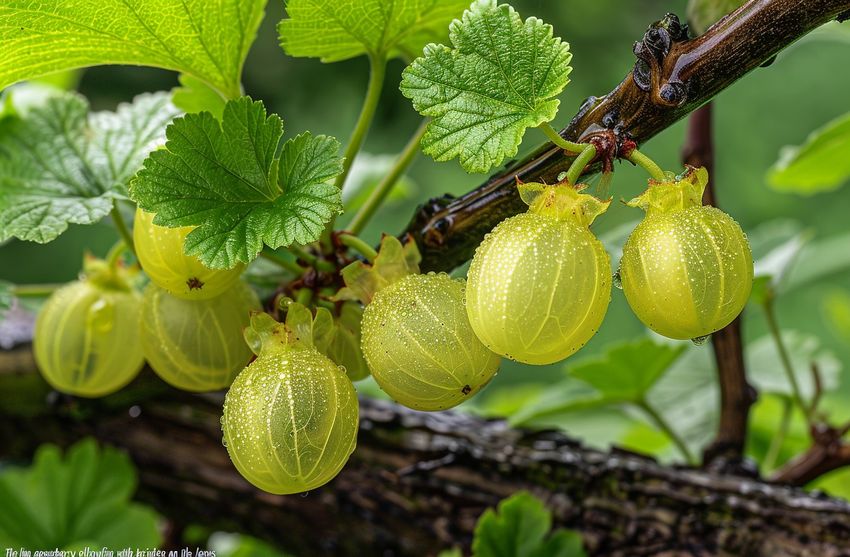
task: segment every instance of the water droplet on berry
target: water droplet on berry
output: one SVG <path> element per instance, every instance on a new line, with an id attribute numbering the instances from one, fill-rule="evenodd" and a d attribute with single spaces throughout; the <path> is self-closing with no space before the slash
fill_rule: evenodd
<path id="1" fill-rule="evenodd" d="M 694 345 L 699 346 L 701 346 L 707 343 L 711 337 L 710 333 L 709 335 L 705 335 L 700 337 L 698 337 L 691 339 Z"/>
<path id="2" fill-rule="evenodd" d="M 613 286 L 621 290 L 623 289 L 621 274 L 619 269 L 613 274 L 612 278 L 612 282 Z"/>

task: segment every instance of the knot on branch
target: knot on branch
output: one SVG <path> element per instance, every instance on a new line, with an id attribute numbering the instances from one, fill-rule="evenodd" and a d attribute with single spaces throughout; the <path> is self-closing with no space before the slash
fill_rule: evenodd
<path id="1" fill-rule="evenodd" d="M 641 90 L 650 94 L 654 103 L 674 107 L 682 105 L 687 100 L 688 88 L 686 84 L 676 79 L 665 79 L 663 75 L 664 61 L 670 53 L 674 43 L 688 41 L 688 26 L 681 23 L 676 15 L 667 13 L 664 18 L 649 27 L 641 41 L 635 43 L 633 50 L 637 60 L 632 74 L 634 82 Z"/>
<path id="2" fill-rule="evenodd" d="M 408 227 L 408 230 L 416 230 L 421 231 L 422 241 L 429 246 L 435 247 L 444 245 L 445 241 L 445 236 L 452 226 L 453 222 L 452 218 L 447 216 L 439 218 L 435 218 L 439 214 L 456 198 L 448 193 L 440 197 L 432 198 L 418 207 L 415 218 Z"/>

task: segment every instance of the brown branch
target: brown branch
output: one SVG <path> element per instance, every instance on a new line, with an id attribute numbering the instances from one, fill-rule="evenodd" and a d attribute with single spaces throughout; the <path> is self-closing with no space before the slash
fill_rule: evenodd
<path id="1" fill-rule="evenodd" d="M 741 330 L 741 316 L 711 336 L 717 366 L 720 391 L 720 415 L 718 431 L 713 441 L 704 451 L 704 465 L 709 468 L 755 474 L 755 468 L 747 465 L 743 457 L 747 434 L 749 410 L 756 397 L 755 391 L 746 379 Z M 712 103 L 709 102 L 692 113 L 689 118 L 686 138 L 682 156 L 684 163 L 696 167 L 705 167 L 709 173 L 709 181 L 703 197 L 703 204 L 718 206 L 716 192 L 716 175 L 714 171 L 715 157 L 712 120 Z"/>
<path id="2" fill-rule="evenodd" d="M 710 100 L 721 91 L 768 60 L 778 52 L 807 33 L 850 9 L 850 0 L 751 0 L 696 39 L 686 40 L 678 20 L 673 15 L 652 26 L 635 48 L 638 59 L 635 67 L 613 91 L 601 98 L 589 98 L 561 135 L 571 140 L 585 139 L 591 134 L 604 130 L 612 131 L 623 141 L 630 139 L 641 144 Z M 513 162 L 478 188 L 456 199 L 445 197 L 432 200 L 417 211 L 407 229 L 417 241 L 423 256 L 423 268 L 427 270 L 449 270 L 465 262 L 486 233 L 502 220 L 525 209 L 515 187 L 515 180 L 555 182 L 560 172 L 566 170 L 572 160 L 549 143 L 522 160 Z M 597 165 L 587 170 L 591 172 L 598 170 Z"/>
<path id="3" fill-rule="evenodd" d="M 799 486 L 804 485 L 834 470 L 845 467 L 850 466 L 850 444 L 844 438 L 850 430 L 850 424 L 840 428 L 833 427 L 826 425 L 817 425 L 812 427 L 812 446 L 804 453 L 796 457 L 790 461 L 773 475 L 770 480 L 777 483 Z"/>
<path id="4" fill-rule="evenodd" d="M 7 354 L 0 352 L 0 393 L 15 393 L 14 397 L 0 397 L 0 458 L 28 459 L 39 443 L 50 442 L 66 446 L 89 434 L 127 451 L 139 469 L 139 497 L 168 515 L 177 531 L 188 522 L 253 534 L 298 555 L 333 556 L 387 555 L 412 556 L 434 555 L 441 549 L 458 544 L 468 552 L 473 527 L 481 512 L 517 490 L 526 489 L 541 497 L 553 511 L 555 526 L 581 530 L 591 555 L 616 557 L 742 555 L 750 557 L 850 557 L 850 505 L 795 489 L 697 470 L 665 467 L 648 458 L 621 452 L 606 453 L 584 447 L 558 433 L 511 429 L 504 421 L 487 421 L 457 413 L 420 413 L 375 400 L 361 399 L 361 427 L 356 451 L 340 475 L 328 485 L 303 496 L 273 496 L 254 489 L 237 474 L 220 442 L 221 395 L 194 395 L 170 389 L 147 370 L 125 390 L 103 399 L 85 400 L 54 396 L 35 372 L 4 373 Z M 28 358 L 15 356 L 16 367 Z"/>

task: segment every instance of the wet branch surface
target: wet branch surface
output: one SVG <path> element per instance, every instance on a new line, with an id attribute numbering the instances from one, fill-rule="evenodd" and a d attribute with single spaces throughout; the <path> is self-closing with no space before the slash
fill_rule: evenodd
<path id="1" fill-rule="evenodd" d="M 385 402 L 361 398 L 361 423 L 357 449 L 342 473 L 331 483 L 304 496 L 274 496 L 255 489 L 239 476 L 220 441 L 221 395 L 193 395 L 168 388 L 147 369 L 131 386 L 112 396 L 94 400 L 56 396 L 36 373 L 28 346 L 0 355 L 0 458 L 28 460 L 40 443 L 49 442 L 65 446 L 88 434 L 127 451 L 137 466 L 140 482 L 138 498 L 155 506 L 172 520 L 174 528 L 196 523 L 258 536 L 298 555 L 327 556 L 397 555 L 422 557 L 457 544 L 468 551 L 476 518 L 486 509 L 517 490 L 527 489 L 543 499 L 552 510 L 555 524 L 580 530 L 592 555 L 620 557 L 738 555 L 750 557 L 850 557 L 850 504 L 791 488 L 728 475 L 664 466 L 648 458 L 624 452 L 605 452 L 589 449 L 559 433 L 515 430 L 502 421 L 487 421 L 458 413 L 419 413 Z"/>
<path id="2" fill-rule="evenodd" d="M 561 136 L 572 141 L 584 141 L 601 132 L 613 132 L 619 144 L 627 140 L 643 143 L 707 102 L 744 75 L 770 60 L 781 50 L 812 30 L 850 10 L 850 0 L 752 0 L 696 38 L 688 41 L 684 27 L 671 15 L 652 26 L 635 46 L 637 61 L 634 68 L 616 88 L 604 97 L 587 99 Z M 515 186 L 516 180 L 555 183 L 559 173 L 567 169 L 572 159 L 550 143 L 521 160 L 512 162 L 477 188 L 458 198 L 434 198 L 417 210 L 406 230 L 419 244 L 425 270 L 451 270 L 469 259 L 485 234 L 502 220 L 525 210 Z M 598 164 L 588 168 L 589 173 L 598 171 Z"/>

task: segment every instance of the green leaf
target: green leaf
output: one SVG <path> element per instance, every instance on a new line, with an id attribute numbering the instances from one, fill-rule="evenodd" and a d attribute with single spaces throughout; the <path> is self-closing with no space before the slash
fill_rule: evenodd
<path id="1" fill-rule="evenodd" d="M 789 272 L 784 285 L 786 292 L 801 287 L 833 274 L 846 271 L 850 266 L 850 252 L 847 248 L 850 243 L 850 233 L 842 233 L 809 242 L 801 252 L 795 263 Z"/>
<path id="2" fill-rule="evenodd" d="M 808 195 L 836 189 L 850 178 L 850 157 L 846 156 L 850 148 L 850 112 L 837 118 L 811 134 L 803 145 L 796 147 L 786 147 L 781 151 L 779 159 L 768 172 L 767 179 L 771 186 L 777 190 Z"/>
<path id="3" fill-rule="evenodd" d="M 659 425 L 648 420 L 642 406 L 643 402 L 654 408 L 686 443 L 689 449 L 694 452 L 715 432 L 717 400 L 716 376 L 710 350 L 685 343 L 661 344 L 648 338 L 613 346 L 603 357 L 583 361 L 568 370 L 569 377 L 560 383 L 550 385 L 535 398 L 527 399 L 523 407 L 511 415 L 509 421 L 514 425 L 541 427 L 558 427 L 576 435 L 583 434 L 585 441 L 602 448 L 613 442 L 622 444 L 634 437 L 635 426 L 647 423 L 656 431 Z M 611 421 L 602 429 L 587 429 L 613 416 L 615 410 L 621 412 L 621 417 Z M 663 445 L 671 457 L 679 458 L 678 453 L 671 450 L 669 442 Z M 647 447 L 629 444 L 631 449 L 647 451 Z"/>
<path id="4" fill-rule="evenodd" d="M 489 509 L 481 516 L 476 527 L 472 547 L 474 557 L 581 557 L 585 555 L 581 543 L 580 537 L 575 533 L 559 530 L 547 539 L 547 535 L 551 527 L 551 514 L 539 499 L 526 492 L 519 492 L 499 503 L 497 510 Z"/>
<path id="5" fill-rule="evenodd" d="M 508 5 L 497 5 L 495 0 L 477 0 L 463 16 L 462 21 L 453 21 L 449 33 L 453 48 L 432 44 L 425 48 L 424 54 L 403 71 L 401 92 L 413 101 L 414 108 L 424 116 L 433 117 L 422 140 L 423 151 L 440 162 L 457 157 L 468 172 L 483 172 L 516 154 L 526 128 L 553 120 L 560 102 L 555 98 L 569 82 L 571 53 L 568 44 L 553 36 L 553 28 L 534 17 L 524 20 Z"/>
<path id="6" fill-rule="evenodd" d="M 318 57 L 324 62 L 335 62 L 366 54 L 383 60 L 398 56 L 412 57 L 417 55 L 427 43 L 443 40 L 449 23 L 469 5 L 469 0 L 287 0 L 286 7 L 289 18 L 280 21 L 278 28 L 281 46 L 289 55 L 299 57 Z"/>
<path id="7" fill-rule="evenodd" d="M 583 557 L 587 554 L 584 551 L 582 538 L 580 534 L 574 531 L 568 530 L 558 530 L 551 535 L 542 545 L 539 549 L 532 554 L 535 557 Z"/>
<path id="8" fill-rule="evenodd" d="M 37 452 L 32 466 L 27 469 L 8 468 L 0 472 L 0 547 L 23 547 L 33 550 L 86 546 L 98 550 L 105 547 L 115 550 L 127 547 L 155 547 L 162 541 L 157 527 L 158 516 L 152 509 L 130 502 L 136 483 L 135 471 L 127 456 L 111 448 L 99 449 L 92 439 L 79 442 L 69 449 L 63 459 L 58 448 L 51 445 L 42 446 Z"/>
<path id="9" fill-rule="evenodd" d="M 248 263 L 258 255 L 264 243 L 273 249 L 295 243 L 306 244 L 316 240 L 329 219 L 341 209 L 340 191 L 328 182 L 341 172 L 342 161 L 338 154 L 340 144 L 333 138 L 305 133 L 285 142 L 278 159 L 276 154 L 283 131 L 282 121 L 274 114 L 268 116 L 262 103 L 243 97 L 226 104 L 221 122 L 208 112 L 187 115 L 174 121 L 168 128 L 166 148 L 152 153 L 131 185 L 131 196 L 145 210 L 156 213 L 154 223 L 168 227 L 197 226 L 186 238 L 184 252 L 196 256 L 210 268 L 231 268 L 239 262 Z"/>
<path id="10" fill-rule="evenodd" d="M 99 0 L 95 2 L 58 2 L 54 0 L 5 0 L 0 7 L 0 42 L 3 46 L 3 55 L 0 59 L 0 89 L 19 81 L 69 69 L 108 64 L 126 64 L 159 67 L 189 74 L 211 85 L 229 97 L 239 96 L 241 69 L 264 12 L 266 0 L 151 0 L 129 2 L 125 0 Z"/>
<path id="11" fill-rule="evenodd" d="M 0 242 L 11 237 L 43 243 L 53 240 L 71 224 L 90 224 L 98 221 L 112 210 L 114 199 L 125 197 L 127 180 L 137 171 L 148 152 L 162 142 L 165 126 L 177 113 L 165 93 L 140 95 L 132 104 L 121 104 L 115 113 L 89 113 L 88 103 L 76 93 L 64 93 L 59 96 L 48 96 L 42 106 L 27 110 L 23 116 L 13 115 L 0 120 Z"/>
<path id="12" fill-rule="evenodd" d="M 202 81 L 190 75 L 182 74 L 178 77 L 181 85 L 172 90 L 172 101 L 175 106 L 186 113 L 195 113 L 205 111 L 212 113 L 217 119 L 221 120 L 225 104 L 225 100 L 220 93 Z"/>
<path id="13" fill-rule="evenodd" d="M 719 415 L 719 392 L 715 359 L 710 346 L 696 346 L 691 344 L 647 394 L 648 404 L 656 410 L 686 444 L 692 453 L 697 454 L 716 434 Z M 669 456 L 678 457 L 678 452 L 670 452 Z"/>
<path id="14" fill-rule="evenodd" d="M 645 400 L 649 392 L 686 350 L 687 345 L 683 343 L 675 345 L 658 344 L 648 337 L 640 340 L 614 345 L 601 357 L 585 360 L 567 369 L 570 377 L 556 388 L 544 390 L 540 397 L 512 416 L 510 421 L 516 425 L 538 420 L 542 417 L 596 408 L 612 404 L 639 403 Z"/>
<path id="15" fill-rule="evenodd" d="M 340 273 L 346 286 L 337 293 L 335 300 L 356 300 L 366 304 L 370 303 L 376 293 L 390 284 L 408 275 L 419 273 L 419 263 L 421 259 L 417 244 L 412 239 L 408 239 L 404 245 L 395 236 L 387 235 L 382 238 L 377 257 L 370 265 L 360 261 L 355 261 L 344 268 Z"/>
<path id="16" fill-rule="evenodd" d="M 512 426 L 526 426 L 532 423 L 538 423 L 547 418 L 567 413 L 580 412 L 626 401 L 610 399 L 582 381 L 573 378 L 569 378 L 548 389 L 544 389 L 529 398 L 524 405 L 508 416 Z"/>
<path id="17" fill-rule="evenodd" d="M 796 331 L 782 331 L 783 340 L 790 357 L 793 370 L 803 398 L 807 401 L 814 395 L 815 383 L 812 368 L 813 364 L 817 366 L 821 382 L 821 391 L 826 392 L 834 390 L 838 387 L 842 366 L 840 361 L 830 352 L 822 348 L 820 342 L 816 337 Z M 773 338 L 769 335 L 765 335 L 749 345 L 746 355 L 747 361 L 748 378 L 759 392 L 791 396 L 792 388 L 784 371 L 780 357 Z"/>
<path id="18" fill-rule="evenodd" d="M 647 338 L 632 342 L 614 346 L 602 358 L 585 361 L 572 367 L 568 372 L 571 376 L 581 380 L 598 390 L 607 399 L 622 401 L 642 402 L 645 398 L 647 393 L 670 368 L 673 363 L 682 355 L 687 347 L 684 343 L 673 345 L 659 344 Z"/>
<path id="19" fill-rule="evenodd" d="M 0 122 L 5 118 L 14 116 L 25 117 L 31 109 L 43 106 L 49 98 L 63 95 L 63 90 L 54 86 L 34 81 L 30 81 L 12 86 L 0 92 Z"/>

